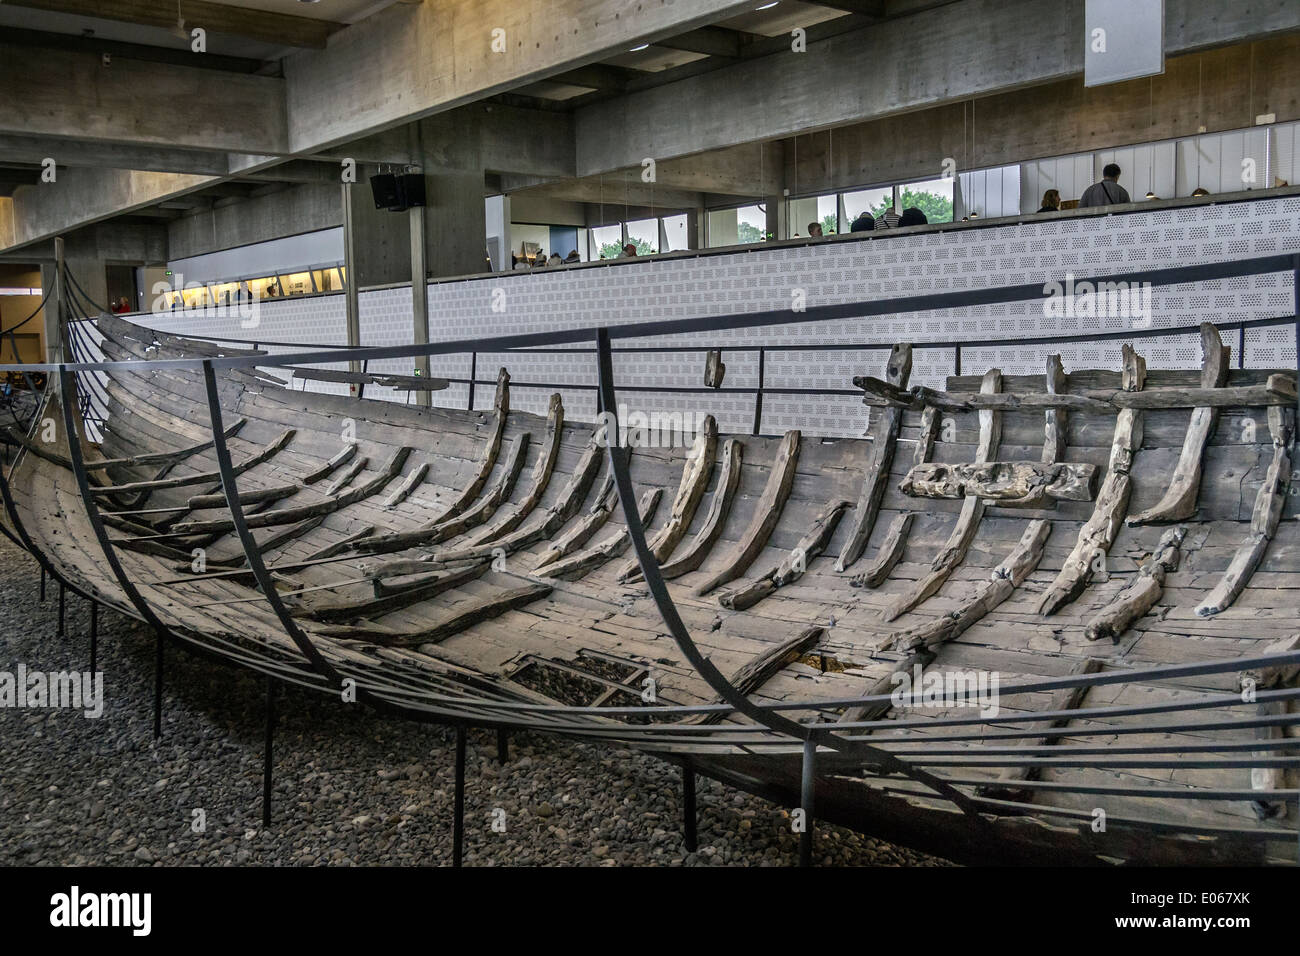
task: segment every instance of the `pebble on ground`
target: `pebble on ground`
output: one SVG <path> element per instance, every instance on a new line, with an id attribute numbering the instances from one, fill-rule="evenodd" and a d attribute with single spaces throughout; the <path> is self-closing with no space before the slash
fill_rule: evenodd
<path id="1" fill-rule="evenodd" d="M 250 672 L 209 662 L 169 643 L 166 652 L 162 740 L 152 739 L 154 638 L 143 624 L 101 607 L 98 650 L 106 701 L 102 717 L 90 720 L 77 711 L 0 708 L 0 865 L 443 865 L 450 863 L 454 765 L 454 733 L 442 728 L 395 720 L 293 686 L 280 691 L 274 751 L 273 823 L 267 830 L 261 824 L 264 679 Z M 525 733 L 511 735 L 508 764 L 497 764 L 494 732 L 470 732 L 467 769 L 465 865 L 786 866 L 797 862 L 798 836 L 791 832 L 789 810 L 701 777 L 698 789 L 698 852 L 687 853 L 682 839 L 680 769 L 636 751 Z M 0 540 L 0 670 L 81 670 L 88 666 L 89 605 L 68 592 L 65 637 L 57 636 L 58 584 L 48 581 L 46 602 L 39 603 L 39 565 L 9 541 Z M 835 826 L 818 824 L 815 861 L 823 865 L 946 865 L 944 861 Z"/>

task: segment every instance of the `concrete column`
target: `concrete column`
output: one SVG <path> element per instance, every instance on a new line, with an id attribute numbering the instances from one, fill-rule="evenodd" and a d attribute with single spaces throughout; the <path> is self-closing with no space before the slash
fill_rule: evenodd
<path id="1" fill-rule="evenodd" d="M 409 210 L 412 309 L 413 323 L 413 342 L 418 345 L 427 344 L 429 340 L 427 272 L 426 257 L 426 208 L 417 206 Z M 416 374 L 428 377 L 430 370 L 429 356 L 414 356 L 413 364 Z M 417 403 L 426 406 L 431 405 L 431 392 L 419 390 L 416 394 Z"/>
<path id="2" fill-rule="evenodd" d="M 42 264 L 41 268 L 43 289 L 49 289 L 49 296 L 43 311 L 43 332 L 45 348 L 45 362 L 56 363 L 62 360 L 60 344 L 59 321 L 63 303 L 63 285 L 61 279 L 61 270 L 64 260 L 64 240 L 57 236 L 54 240 L 55 254 L 55 264 Z"/>
<path id="3" fill-rule="evenodd" d="M 344 274 L 347 345 L 356 346 L 360 344 L 359 307 L 359 286 L 357 278 L 357 259 L 356 236 L 353 213 L 353 193 L 358 190 L 355 184 L 343 183 L 341 187 L 341 202 L 343 217 L 344 251 Z M 360 363 L 352 361 L 349 369 L 354 372 L 360 372 Z M 350 385 L 349 390 L 354 396 L 357 392 L 357 386 Z"/>
<path id="4" fill-rule="evenodd" d="M 426 197 L 425 228 L 429 274 L 435 277 L 446 277 L 487 272 L 484 197 L 484 170 L 476 165 L 470 168 L 426 168 Z"/>

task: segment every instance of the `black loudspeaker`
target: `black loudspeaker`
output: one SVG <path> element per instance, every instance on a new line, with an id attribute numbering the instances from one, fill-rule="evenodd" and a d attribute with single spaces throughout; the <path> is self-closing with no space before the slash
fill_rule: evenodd
<path id="1" fill-rule="evenodd" d="M 379 174 L 371 177 L 370 182 L 376 208 L 397 212 L 405 211 L 414 206 L 426 206 L 425 177 L 419 173 Z"/>
<path id="2" fill-rule="evenodd" d="M 402 201 L 401 191 L 398 182 L 398 176 L 391 174 L 378 174 L 369 178 L 376 209 L 387 209 L 391 211 L 402 211 L 405 207 Z"/>
<path id="3" fill-rule="evenodd" d="M 425 178 L 422 173 L 406 173 L 398 178 L 399 188 L 403 201 L 403 208 L 426 206 Z"/>

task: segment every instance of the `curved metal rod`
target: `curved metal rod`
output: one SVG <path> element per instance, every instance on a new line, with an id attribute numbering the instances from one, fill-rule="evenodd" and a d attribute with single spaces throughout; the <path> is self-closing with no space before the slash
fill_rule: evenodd
<path id="1" fill-rule="evenodd" d="M 218 389 L 212 359 L 205 359 L 202 363 L 215 454 L 230 515 L 250 570 L 288 637 L 298 648 L 317 673 L 332 681 L 341 689 L 348 678 L 327 660 L 290 614 L 282 601 L 249 528 L 239 498 L 232 461 L 226 440 Z M 362 686 L 362 682 L 353 678 L 357 701 L 368 705 L 385 714 L 407 717 L 417 716 L 409 710 L 377 696 Z M 448 717 L 441 722 L 463 724 L 464 720 Z"/>
<path id="2" fill-rule="evenodd" d="M 983 820 L 972 799 L 933 774 L 917 769 L 890 753 L 865 742 L 847 740 L 826 729 L 818 729 L 758 707 L 736 688 L 698 648 L 683 622 L 646 540 L 644 526 L 640 520 L 628 466 L 630 449 L 618 447 L 616 426 L 605 445 L 627 527 L 644 579 L 667 627 L 680 650 L 709 686 L 738 712 L 778 733 L 785 734 L 808 743 L 825 745 L 835 750 L 868 756 L 885 771 L 896 771 L 932 788 L 976 819 Z M 613 382 L 612 353 L 608 329 L 600 328 L 596 336 L 601 407 L 617 417 L 617 404 Z"/>
<path id="3" fill-rule="evenodd" d="M 89 594 L 66 578 L 44 552 L 37 547 L 25 527 L 18 513 L 8 479 L 4 472 L 4 468 L 0 465 L 0 491 L 6 514 L 13 527 L 13 533 L 5 529 L 7 535 L 13 540 L 15 533 L 19 539 L 17 543 L 37 560 L 38 564 L 57 582 L 74 593 L 87 600 L 94 600 Z M 42 398 L 29 430 L 29 437 L 35 430 L 42 409 L 47 408 L 52 382 L 48 376 Z M 23 456 L 25 449 L 20 449 L 11 468 L 17 467 Z"/>
<path id="4" fill-rule="evenodd" d="M 69 391 L 74 397 L 76 393 L 75 374 L 60 365 L 59 382 L 59 396 L 71 465 L 87 517 L 109 567 L 126 597 L 155 632 L 160 640 L 171 636 L 167 627 L 160 621 L 123 568 L 101 519 L 99 510 L 91 493 L 79 436 L 76 429 L 72 406 L 68 400 Z"/>

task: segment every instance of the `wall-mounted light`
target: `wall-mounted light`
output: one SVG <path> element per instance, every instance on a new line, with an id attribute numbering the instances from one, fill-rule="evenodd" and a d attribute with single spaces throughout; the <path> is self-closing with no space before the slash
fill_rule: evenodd
<path id="1" fill-rule="evenodd" d="M 756 11 L 762 11 L 770 9 L 778 5 L 780 0 L 774 0 L 771 2 L 761 5 L 756 8 Z"/>
<path id="2" fill-rule="evenodd" d="M 644 50 L 649 47 L 649 43 L 643 43 L 630 49 L 629 53 L 630 52 L 639 52 Z"/>

